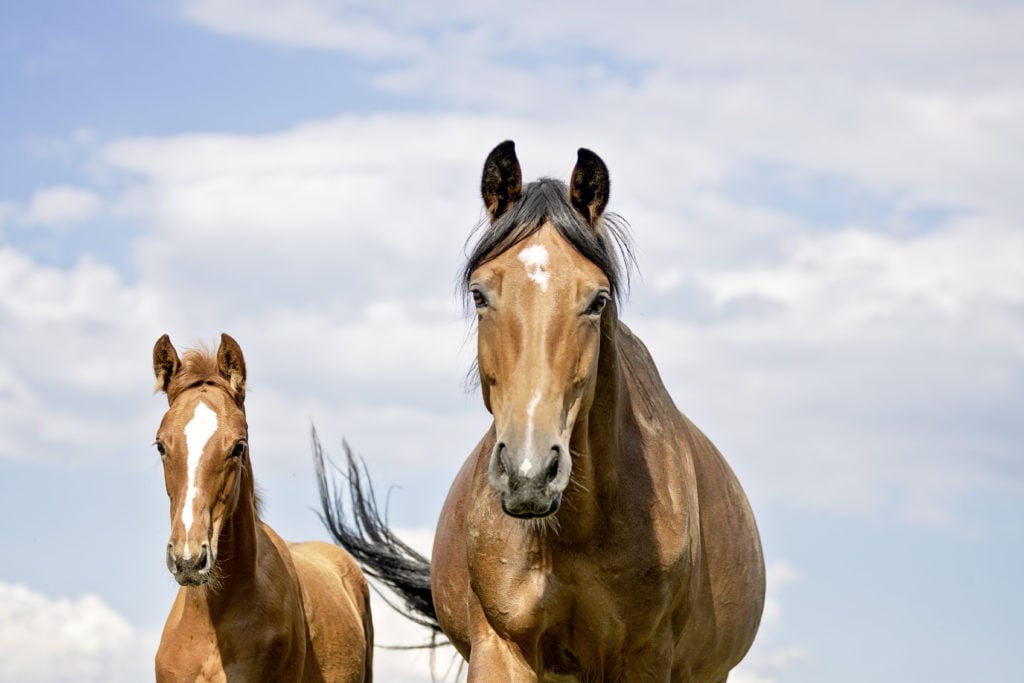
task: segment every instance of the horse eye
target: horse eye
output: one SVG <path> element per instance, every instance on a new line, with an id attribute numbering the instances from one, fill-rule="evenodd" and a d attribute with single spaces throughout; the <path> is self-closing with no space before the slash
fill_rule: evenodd
<path id="1" fill-rule="evenodd" d="M 474 304 L 478 309 L 485 308 L 488 304 L 486 297 L 477 289 L 474 289 L 470 292 L 473 298 Z"/>
<path id="2" fill-rule="evenodd" d="M 159 441 L 156 441 L 154 445 L 155 445 L 159 455 L 162 459 L 167 455 L 165 446 Z"/>
<path id="3" fill-rule="evenodd" d="M 602 292 L 595 297 L 588 308 L 585 313 L 588 315 L 599 315 L 604 309 L 607 304 L 609 299 L 608 295 Z"/>
<path id="4" fill-rule="evenodd" d="M 244 453 L 247 445 L 244 440 L 239 440 L 235 445 L 232 450 L 230 454 L 230 458 L 236 458 L 241 457 Z"/>

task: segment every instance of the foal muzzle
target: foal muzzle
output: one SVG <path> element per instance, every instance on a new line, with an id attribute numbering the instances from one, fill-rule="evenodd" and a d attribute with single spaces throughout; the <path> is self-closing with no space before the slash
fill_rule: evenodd
<path id="1" fill-rule="evenodd" d="M 166 562 L 168 569 L 181 586 L 198 586 L 206 583 L 210 578 L 214 563 L 214 557 L 208 543 L 204 542 L 199 547 L 197 553 L 190 553 L 188 557 L 176 551 L 173 543 L 168 543 L 166 554 Z"/>

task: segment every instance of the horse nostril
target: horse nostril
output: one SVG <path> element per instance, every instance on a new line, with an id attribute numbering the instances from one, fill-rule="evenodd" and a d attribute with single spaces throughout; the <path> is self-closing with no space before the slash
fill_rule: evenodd
<path id="1" fill-rule="evenodd" d="M 509 475 L 510 469 L 507 457 L 507 450 L 504 443 L 500 443 L 496 445 L 498 454 L 497 463 L 498 476 L 502 477 L 506 477 Z"/>
<path id="2" fill-rule="evenodd" d="M 552 457 L 549 463 L 546 473 L 547 483 L 550 484 L 557 478 L 560 468 L 560 448 L 556 446 L 552 448 Z"/>

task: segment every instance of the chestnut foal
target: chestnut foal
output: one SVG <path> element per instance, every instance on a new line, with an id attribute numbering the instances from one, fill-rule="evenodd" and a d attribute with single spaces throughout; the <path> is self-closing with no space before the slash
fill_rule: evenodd
<path id="1" fill-rule="evenodd" d="M 166 334 L 157 341 L 152 356 L 158 391 L 166 392 L 170 407 L 162 419 L 156 438 L 170 501 L 171 534 L 166 549 L 167 567 L 181 586 L 165 625 L 156 659 L 156 681 L 326 681 L 351 683 L 371 681 L 373 635 L 368 587 L 359 566 L 339 547 L 324 542 L 285 543 L 260 517 L 250 458 L 244 402 L 246 371 L 241 348 L 229 335 L 223 334 L 216 356 L 200 350 L 188 350 L 181 359 Z"/>

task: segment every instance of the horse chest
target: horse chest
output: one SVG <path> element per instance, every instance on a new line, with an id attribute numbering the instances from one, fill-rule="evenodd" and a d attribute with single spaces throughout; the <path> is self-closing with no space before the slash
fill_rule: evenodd
<path id="1" fill-rule="evenodd" d="M 574 555 L 555 556 L 532 549 L 521 556 L 513 553 L 478 556 L 471 563 L 471 585 L 490 628 L 502 638 L 516 643 L 527 653 L 527 660 L 543 661 L 546 670 L 570 680 L 586 671 L 601 670 L 604 661 L 619 659 L 618 654 L 633 649 L 669 628 L 669 599 L 674 582 L 655 566 L 647 567 L 618 563 L 603 563 L 595 557 Z"/>

